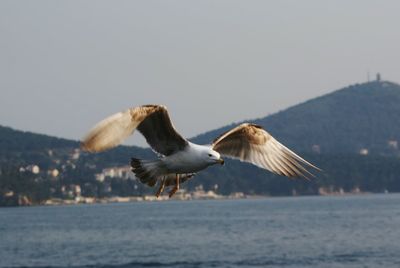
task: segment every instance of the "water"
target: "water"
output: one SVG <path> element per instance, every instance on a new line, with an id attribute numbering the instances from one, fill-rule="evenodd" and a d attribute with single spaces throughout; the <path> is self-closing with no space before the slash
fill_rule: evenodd
<path id="1" fill-rule="evenodd" d="M 314 197 L 276 198 L 253 200 L 199 201 L 116 204 L 44 207 L 0 208 L 0 267 L 109 267 L 118 268 L 143 267 L 311 267 L 400 267 L 400 195 L 375 195 L 336 197 Z"/>

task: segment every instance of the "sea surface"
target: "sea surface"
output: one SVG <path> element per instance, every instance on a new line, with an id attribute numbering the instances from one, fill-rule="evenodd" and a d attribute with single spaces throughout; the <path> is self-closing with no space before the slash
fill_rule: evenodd
<path id="1" fill-rule="evenodd" d="M 143 202 L 133 203 L 43 207 L 0 208 L 0 267 L 107 267 L 118 268 L 141 267 L 322 267 L 400 267 L 400 195 L 396 194 L 334 197 L 296 197 L 243 200 L 194 201 Z"/>

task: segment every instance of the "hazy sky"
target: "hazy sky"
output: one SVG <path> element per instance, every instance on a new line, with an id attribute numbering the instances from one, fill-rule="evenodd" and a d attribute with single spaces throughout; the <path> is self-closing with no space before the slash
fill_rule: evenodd
<path id="1" fill-rule="evenodd" d="M 337 0 L 269 1 L 187 1 L 146 0 L 138 1 L 8 1 L 0 0 L 0 125 L 74 139 L 80 139 L 92 125 L 106 116 L 129 107 L 150 103 L 159 103 L 167 105 L 175 125 L 183 135 L 189 137 L 229 123 L 264 116 L 347 85 L 366 81 L 368 70 L 373 75 L 379 71 L 385 79 L 400 83 L 400 1 Z"/>

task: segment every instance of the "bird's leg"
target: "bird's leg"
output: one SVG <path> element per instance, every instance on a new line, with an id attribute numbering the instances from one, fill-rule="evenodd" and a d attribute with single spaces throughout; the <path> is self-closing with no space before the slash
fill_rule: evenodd
<path id="1" fill-rule="evenodd" d="M 156 194 L 157 199 L 159 196 L 160 196 L 164 189 L 166 181 L 166 177 L 163 177 L 161 181 L 160 187 L 159 188 Z"/>
<path id="2" fill-rule="evenodd" d="M 179 189 L 179 176 L 180 175 L 176 174 L 176 183 L 174 188 L 170 191 L 169 195 L 170 199 Z"/>

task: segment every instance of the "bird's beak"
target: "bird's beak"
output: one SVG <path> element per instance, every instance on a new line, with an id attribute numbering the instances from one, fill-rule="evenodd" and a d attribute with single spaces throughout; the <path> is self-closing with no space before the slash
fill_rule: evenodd
<path id="1" fill-rule="evenodd" d="M 224 165 L 224 160 L 221 158 L 216 161 L 221 165 Z"/>

